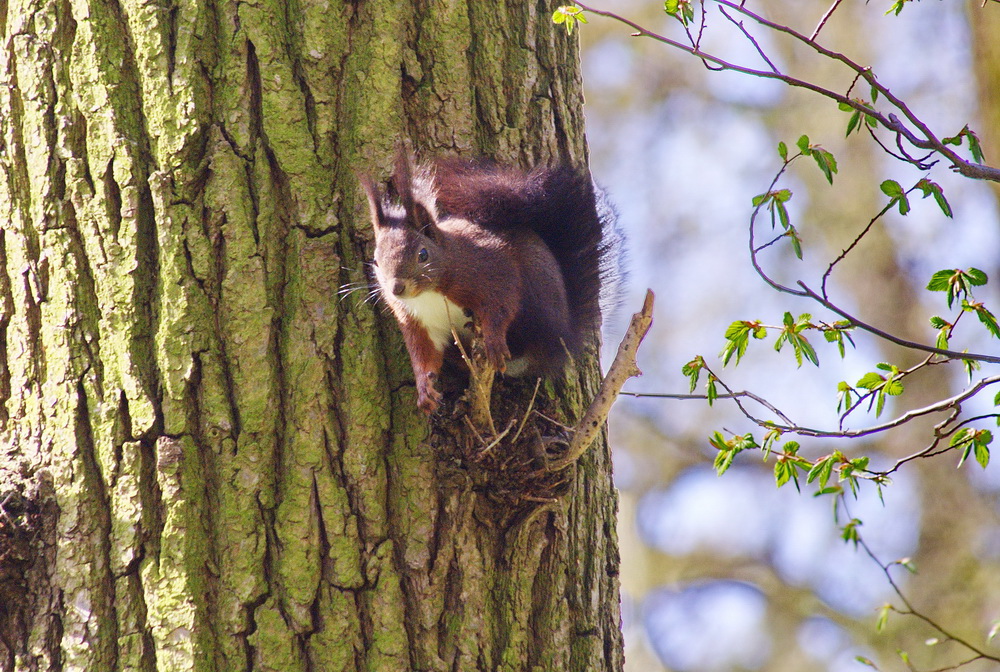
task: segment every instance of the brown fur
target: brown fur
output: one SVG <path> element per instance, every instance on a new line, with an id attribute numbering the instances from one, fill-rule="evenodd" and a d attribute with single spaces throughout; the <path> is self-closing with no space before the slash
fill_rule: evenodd
<path id="1" fill-rule="evenodd" d="M 481 330 L 488 360 L 499 371 L 504 371 L 511 357 L 526 364 L 526 372 L 545 374 L 561 370 L 567 353 L 578 353 L 585 333 L 599 325 L 601 230 L 589 177 L 565 168 L 535 170 L 530 173 L 486 163 L 446 160 L 413 171 L 406 155 L 399 155 L 392 184 L 402 206 L 381 197 L 375 184 L 365 178 L 360 179 L 367 195 L 376 236 L 376 274 L 383 295 L 399 321 L 415 372 L 419 407 L 431 413 L 441 400 L 435 386 L 452 327 L 461 332 L 470 314 Z"/>

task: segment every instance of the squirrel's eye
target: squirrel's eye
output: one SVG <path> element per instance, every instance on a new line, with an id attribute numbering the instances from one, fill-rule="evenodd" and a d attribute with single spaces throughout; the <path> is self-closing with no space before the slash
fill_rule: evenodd
<path id="1" fill-rule="evenodd" d="M 429 255 L 426 248 L 421 248 L 417 256 L 418 262 L 423 263 L 427 261 Z"/>

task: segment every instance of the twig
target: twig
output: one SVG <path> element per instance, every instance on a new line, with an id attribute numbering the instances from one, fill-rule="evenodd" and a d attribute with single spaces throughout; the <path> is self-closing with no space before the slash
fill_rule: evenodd
<path id="1" fill-rule="evenodd" d="M 843 250 L 839 256 L 830 263 L 826 271 L 822 277 L 821 288 L 821 292 L 824 298 L 827 297 L 827 282 L 836 265 L 847 257 L 857 246 L 860 242 L 869 232 L 877 221 L 891 209 L 897 202 L 890 200 L 882 210 L 874 217 L 870 221 L 851 243 L 848 247 Z"/>
<path id="2" fill-rule="evenodd" d="M 720 12 L 743 33 L 745 37 L 749 40 L 763 60 L 771 67 L 772 72 L 779 73 L 778 69 L 765 53 L 756 40 L 748 31 L 744 26 L 742 21 L 737 21 L 726 12 L 724 8 L 720 8 Z"/>
<path id="3" fill-rule="evenodd" d="M 748 398 L 763 406 L 790 425 L 794 424 L 781 410 L 765 399 L 751 392 L 743 390 L 738 392 L 728 391 L 723 394 L 714 395 L 714 399 L 736 399 Z M 704 401 L 708 399 L 708 395 L 688 394 L 656 393 L 639 393 L 622 391 L 621 395 L 630 396 L 638 398 L 660 398 L 678 400 L 697 400 Z M 724 383 L 715 376 L 716 380 L 725 387 Z"/>
<path id="4" fill-rule="evenodd" d="M 994 661 L 1000 663 L 1000 657 L 994 656 L 980 649 L 964 639 L 951 633 L 932 619 L 914 608 L 892 576 L 890 570 L 893 563 L 888 565 L 881 562 L 863 539 L 859 536 L 857 542 L 865 552 L 881 569 L 893 590 L 905 607 L 905 611 L 894 609 L 899 614 L 914 616 L 928 625 L 943 637 L 960 645 L 976 655 L 978 659 Z M 843 498 L 843 504 L 847 507 L 847 501 Z"/>
<path id="5" fill-rule="evenodd" d="M 834 0 L 834 2 L 821 19 L 816 28 L 810 37 L 810 41 L 814 41 L 817 37 L 819 33 L 829 19 L 840 4 L 842 0 Z"/>
<path id="6" fill-rule="evenodd" d="M 970 360 L 989 363 L 1000 363 L 1000 356 L 956 351 L 938 348 L 920 343 L 906 340 L 868 324 L 849 314 L 799 281 L 798 284 L 803 291 L 792 291 L 794 295 L 811 297 L 824 307 L 839 315 L 856 327 L 905 348 L 926 352 L 957 360 Z"/>
<path id="7" fill-rule="evenodd" d="M 513 445 L 517 440 L 521 434 L 533 409 L 533 407 L 541 382 L 541 378 L 537 378 L 534 390 L 527 409 L 518 428 L 518 429 L 511 441 Z"/>
<path id="8" fill-rule="evenodd" d="M 625 382 L 630 378 L 641 374 L 636 362 L 636 354 L 639 346 L 651 326 L 654 295 L 651 290 L 647 290 L 642 309 L 639 313 L 634 314 L 607 374 L 602 381 L 599 391 L 575 429 L 571 443 L 564 456 L 550 463 L 547 468 L 549 472 L 562 470 L 572 464 L 588 449 L 603 427 L 611 407 Z"/>
<path id="9" fill-rule="evenodd" d="M 706 372 L 713 377 L 727 392 L 714 397 L 718 399 L 730 399 L 735 402 L 745 417 L 757 425 L 769 429 L 776 429 L 782 432 L 817 438 L 858 438 L 882 432 L 897 427 L 920 417 L 947 410 L 978 394 L 981 390 L 1000 381 L 1000 375 L 981 379 L 976 384 L 956 395 L 921 408 L 910 410 L 891 421 L 855 430 L 824 430 L 801 426 L 792 421 L 778 409 L 764 399 L 749 392 L 734 392 L 719 377 L 706 367 Z M 749 412 L 741 402 L 742 398 L 748 398 L 761 404 L 781 419 L 786 424 L 777 424 L 772 421 L 762 419 Z M 621 392 L 621 394 L 639 397 L 654 397 L 687 400 L 706 400 L 708 395 L 663 394 Z M 917 454 L 902 461 L 907 461 L 921 455 Z"/>
<path id="10" fill-rule="evenodd" d="M 468 354 L 453 325 L 452 330 L 453 339 L 459 350 L 461 357 L 468 367 L 470 372 L 470 382 L 468 390 L 470 408 L 469 413 L 472 417 L 475 426 L 489 430 L 492 437 L 497 435 L 490 407 L 492 386 L 495 375 L 495 371 L 486 359 L 480 356 L 482 350 L 480 346 L 478 334 L 473 336 L 471 348 L 472 352 Z"/>
<path id="11" fill-rule="evenodd" d="M 513 428 L 516 421 L 512 420 L 508 426 L 503 431 L 496 435 L 492 441 L 482 449 L 476 457 L 476 461 L 480 461 L 493 450 L 510 431 Z"/>

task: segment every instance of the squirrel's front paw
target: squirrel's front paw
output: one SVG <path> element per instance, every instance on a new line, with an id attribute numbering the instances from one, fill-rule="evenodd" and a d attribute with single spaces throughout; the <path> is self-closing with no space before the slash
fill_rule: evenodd
<path id="1" fill-rule="evenodd" d="M 433 386 L 437 378 L 437 374 L 432 372 L 418 378 L 417 382 L 418 402 L 418 407 L 427 414 L 429 415 L 436 411 L 442 398 L 442 394 Z"/>
<path id="2" fill-rule="evenodd" d="M 490 364 L 496 371 L 501 373 L 505 371 L 507 362 L 511 356 L 505 337 L 500 339 L 488 340 L 484 343 L 486 357 Z"/>

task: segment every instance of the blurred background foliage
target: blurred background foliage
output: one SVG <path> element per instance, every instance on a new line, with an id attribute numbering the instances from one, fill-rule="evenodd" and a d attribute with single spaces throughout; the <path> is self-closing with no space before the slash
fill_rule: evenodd
<path id="1" fill-rule="evenodd" d="M 856 380 L 880 361 L 910 367 L 922 356 L 861 334 L 842 361 L 833 346 L 814 338 L 821 365 L 797 368 L 790 351 L 774 352 L 771 341 L 752 342 L 743 363 L 723 369 L 719 357 L 728 325 L 739 318 L 779 325 L 784 311 L 835 320 L 810 302 L 776 294 L 752 271 L 746 246 L 752 197 L 765 191 L 782 164 L 775 148 L 780 140 L 792 147 L 803 133 L 835 155 L 840 167 L 831 187 L 814 163 L 797 162 L 779 185 L 793 190 L 789 211 L 804 240 L 804 260 L 797 260 L 787 245 L 768 249 L 768 269 L 785 282 L 815 281 L 887 201 L 878 184 L 889 178 L 908 186 L 925 176 L 941 184 L 955 214 L 948 220 L 931 199 L 914 199 L 911 214 L 886 216 L 835 274 L 831 286 L 836 304 L 904 338 L 934 344 L 935 333 L 927 318 L 945 310 L 943 295 L 924 290 L 934 270 L 979 267 L 992 279 L 975 297 L 1000 314 L 1000 220 L 996 186 L 954 175 L 943 162 L 924 173 L 889 157 L 864 133 L 844 137 L 849 115 L 813 93 L 734 73 L 709 71 L 696 58 L 649 40 L 631 37 L 625 25 L 592 15 L 581 30 L 591 168 L 617 204 L 630 239 L 630 286 L 621 314 L 607 321 L 604 341 L 613 349 L 647 286 L 657 292 L 656 320 L 638 358 L 645 375 L 625 387 L 633 392 L 688 392 L 680 367 L 700 353 L 732 388 L 759 393 L 805 426 L 837 427 L 836 382 Z M 800 670 L 862 671 L 861 655 L 885 670 L 947 670 L 973 656 L 917 618 L 892 613 L 880 632 L 875 625 L 883 604 L 902 606 L 878 563 L 841 538 L 830 497 L 813 498 L 814 486 L 776 488 L 772 467 L 756 451 L 739 455 L 729 473 L 716 477 L 708 438 L 715 429 L 741 433 L 756 429 L 731 403 L 621 398 L 611 419 L 616 478 L 621 494 L 620 528 L 627 669 L 633 671 Z M 911 557 L 916 574 L 896 566 L 892 575 L 917 611 L 997 657 L 1000 636 L 987 643 L 990 628 L 1000 617 L 1000 464 L 957 466 L 957 454 L 906 463 L 880 498 L 870 484 L 840 512 L 840 525 L 852 517 L 862 519 L 861 536 L 883 563 Z M 1000 3 L 911 1 L 894 17 L 889 0 L 848 0 L 840 4 L 818 37 L 825 46 L 866 64 L 942 138 L 969 126 L 978 133 L 989 165 L 1000 160 Z M 929 444 L 935 417 L 854 441 L 802 439 L 802 453 L 812 460 L 837 449 L 883 468 Z M 850 75 L 809 49 L 758 31 L 758 42 L 780 69 L 843 92 L 851 85 Z M 969 380 L 959 365 L 925 369 L 885 410 L 884 419 L 958 393 Z M 752 10 L 810 35 L 832 0 L 755 0 Z M 764 67 L 753 46 L 715 11 L 709 11 L 705 49 L 755 67 Z M 619 13 L 656 32 L 682 40 L 683 31 L 656 0 L 594 1 L 595 7 Z M 958 332 L 952 347 L 996 354 L 1000 347 L 982 328 Z M 969 414 L 993 412 L 993 388 L 963 408 Z M 998 669 L 995 662 L 980 660 L 960 668 L 974 672 Z M 854 418 L 856 425 L 875 422 L 871 414 Z"/>

